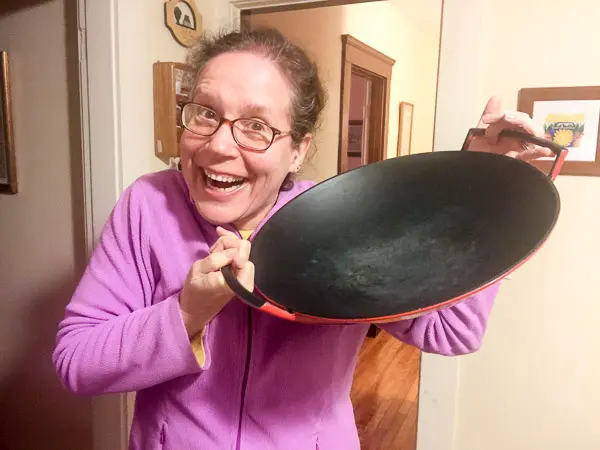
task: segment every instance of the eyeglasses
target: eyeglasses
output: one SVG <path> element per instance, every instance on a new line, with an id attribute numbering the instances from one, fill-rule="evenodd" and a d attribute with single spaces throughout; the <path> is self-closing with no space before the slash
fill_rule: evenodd
<path id="1" fill-rule="evenodd" d="M 226 122 L 230 124 L 232 134 L 235 141 L 240 146 L 249 150 L 260 152 L 266 151 L 272 144 L 276 136 L 282 136 L 289 135 L 289 132 L 283 132 L 263 122 L 253 119 L 239 118 L 234 120 L 230 120 L 219 116 L 214 110 L 199 104 L 193 103 L 187 103 L 182 106 L 181 115 L 182 125 L 191 132 L 205 137 L 212 136 L 219 129 L 222 124 Z"/>

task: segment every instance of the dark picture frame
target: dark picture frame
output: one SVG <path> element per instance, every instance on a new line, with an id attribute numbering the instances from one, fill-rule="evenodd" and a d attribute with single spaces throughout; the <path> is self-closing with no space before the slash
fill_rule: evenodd
<path id="1" fill-rule="evenodd" d="M 0 51 L 0 193 L 5 194 L 18 194 L 18 188 L 13 131 L 12 104 L 10 85 L 8 55 L 6 51 Z"/>

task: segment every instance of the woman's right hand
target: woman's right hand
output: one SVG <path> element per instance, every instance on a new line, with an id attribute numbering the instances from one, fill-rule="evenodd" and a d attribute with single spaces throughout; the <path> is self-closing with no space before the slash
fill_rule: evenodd
<path id="1" fill-rule="evenodd" d="M 204 327 L 230 300 L 235 295 L 225 281 L 220 269 L 225 266 L 231 264 L 234 272 L 242 285 L 251 292 L 254 287 L 254 265 L 249 259 L 251 245 L 249 241 L 241 239 L 236 235 L 218 226 L 217 231 L 220 237 L 210 249 L 210 254 L 205 258 L 194 263 L 191 268 L 186 279 L 183 290 L 180 296 L 180 307 L 185 327 L 190 338 L 200 332 Z"/>

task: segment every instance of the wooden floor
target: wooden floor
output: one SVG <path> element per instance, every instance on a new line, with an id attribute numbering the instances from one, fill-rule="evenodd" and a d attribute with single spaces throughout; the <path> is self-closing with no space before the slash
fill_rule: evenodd
<path id="1" fill-rule="evenodd" d="M 362 450 L 415 450 L 416 444 L 417 407 L 420 355 L 419 350 L 401 343 L 382 330 L 376 338 L 366 338 L 358 362 L 351 394 Z"/>

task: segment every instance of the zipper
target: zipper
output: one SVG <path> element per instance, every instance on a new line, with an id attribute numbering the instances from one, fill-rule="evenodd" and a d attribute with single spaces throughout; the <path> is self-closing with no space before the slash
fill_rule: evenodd
<path id="1" fill-rule="evenodd" d="M 251 351 L 252 339 L 252 312 L 251 308 L 247 305 L 248 317 L 248 324 L 247 347 L 245 366 L 242 384 L 241 400 L 240 407 L 238 424 L 238 428 L 236 450 L 240 450 L 241 446 L 241 434 L 242 430 L 243 414 L 245 402 L 245 395 L 247 386 L 250 364 Z"/>
<path id="2" fill-rule="evenodd" d="M 165 430 L 165 425 L 163 424 L 161 428 L 160 435 L 160 439 L 161 449 L 164 445 L 166 439 Z"/>

